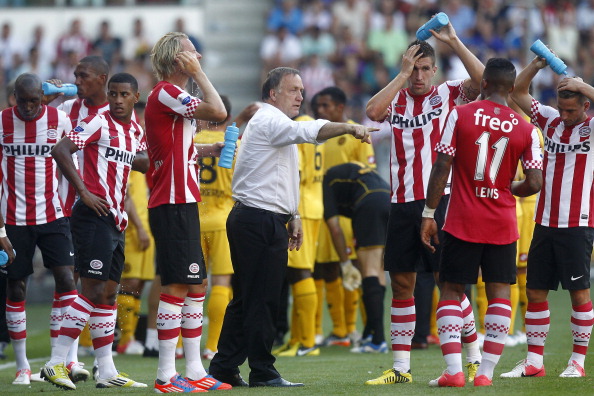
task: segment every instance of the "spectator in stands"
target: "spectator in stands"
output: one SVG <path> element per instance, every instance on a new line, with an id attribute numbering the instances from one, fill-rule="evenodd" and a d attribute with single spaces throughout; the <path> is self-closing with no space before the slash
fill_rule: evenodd
<path id="1" fill-rule="evenodd" d="M 116 72 L 121 68 L 122 56 L 122 42 L 121 38 L 112 35 L 110 28 L 110 22 L 107 20 L 103 20 L 100 25 L 100 31 L 99 36 L 93 43 L 93 49 L 96 55 L 103 57 L 109 65 L 111 70 Z"/>
<path id="2" fill-rule="evenodd" d="M 48 38 L 42 25 L 36 25 L 33 30 L 33 36 L 27 47 L 30 48 L 36 47 L 38 58 L 38 69 L 42 71 L 48 70 L 53 78 L 53 71 L 56 54 L 56 46 L 54 42 Z M 39 75 L 43 82 L 45 78 L 41 72 Z"/>
<path id="3" fill-rule="evenodd" d="M 81 30 L 81 19 L 74 19 L 71 23 L 69 31 L 59 38 L 57 46 L 57 53 L 58 61 L 65 59 L 70 52 L 74 52 L 77 60 L 88 55 L 92 49 L 90 40 L 87 37 Z"/>
<path id="4" fill-rule="evenodd" d="M 333 5 L 332 10 L 333 16 L 334 18 L 332 30 L 336 36 L 339 36 L 345 27 L 349 28 L 353 36 L 356 40 L 363 41 L 365 37 L 368 26 L 368 22 L 371 9 L 369 0 L 336 0 Z"/>
<path id="5" fill-rule="evenodd" d="M 303 15 L 303 26 L 306 30 L 311 28 L 316 27 L 323 31 L 330 31 L 332 24 L 332 15 L 325 6 L 324 1 L 320 0 L 312 0 L 305 9 Z"/>
<path id="6" fill-rule="evenodd" d="M 306 34 L 301 37 L 301 45 L 304 58 L 311 55 L 316 55 L 321 59 L 326 61 L 336 52 L 336 42 L 333 36 L 328 32 L 323 30 L 317 26 L 312 26 L 306 30 Z"/>
<path id="7" fill-rule="evenodd" d="M 11 78 L 11 71 L 14 66 L 15 55 L 21 55 L 22 44 L 12 35 L 12 27 L 9 22 L 5 22 L 2 26 L 0 34 L 0 71 L 4 81 L 9 81 Z"/>
<path id="8" fill-rule="evenodd" d="M 301 10 L 297 4 L 297 1 L 293 0 L 281 0 L 272 10 L 267 20 L 267 28 L 270 33 L 278 31 L 280 27 L 285 26 L 291 34 L 298 35 L 302 32 L 303 26 L 303 15 Z"/>
<path id="9" fill-rule="evenodd" d="M 186 31 L 185 26 L 185 20 L 182 18 L 177 18 L 175 21 L 175 26 L 174 31 L 185 33 L 188 37 L 188 38 L 195 48 L 198 53 L 202 54 L 202 53 L 204 49 L 200 41 L 194 36 L 190 33 Z"/>
<path id="10" fill-rule="evenodd" d="M 290 67 L 294 68 L 298 66 L 302 53 L 301 43 L 297 37 L 291 33 L 286 25 L 281 25 L 275 32 L 268 35 L 264 38 L 261 46 L 260 53 L 263 64 L 263 78 L 267 74 L 269 70 L 282 66 Z"/>
<path id="11" fill-rule="evenodd" d="M 152 47 L 152 45 L 146 36 L 144 30 L 143 20 L 140 18 L 136 18 L 133 23 L 133 31 L 131 36 L 128 36 L 124 39 L 122 52 L 126 61 L 130 61 L 139 55 L 149 54 Z M 136 77 L 137 77 L 134 73 L 130 73 Z"/>

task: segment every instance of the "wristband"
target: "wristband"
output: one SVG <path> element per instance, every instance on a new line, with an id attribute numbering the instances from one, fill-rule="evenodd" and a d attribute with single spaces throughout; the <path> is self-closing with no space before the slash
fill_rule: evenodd
<path id="1" fill-rule="evenodd" d="M 290 221 L 297 220 L 297 219 L 301 219 L 301 216 L 299 214 L 295 214 L 291 217 Z"/>
<path id="2" fill-rule="evenodd" d="M 424 209 L 422 213 L 422 217 L 425 218 L 429 218 L 433 219 L 434 218 L 434 214 L 436 210 L 428 207 L 425 205 Z"/>
<path id="3" fill-rule="evenodd" d="M 7 236 L 7 235 L 6 231 L 5 226 L 1 227 L 0 228 L 0 238 L 8 237 Z"/>

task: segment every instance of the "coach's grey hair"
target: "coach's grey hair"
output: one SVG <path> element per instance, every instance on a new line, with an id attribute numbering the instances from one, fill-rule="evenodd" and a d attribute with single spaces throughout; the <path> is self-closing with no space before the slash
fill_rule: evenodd
<path id="1" fill-rule="evenodd" d="M 274 89 L 275 91 L 279 86 L 282 79 L 285 75 L 300 75 L 300 71 L 296 69 L 288 67 L 279 67 L 274 69 L 269 72 L 265 81 L 262 88 L 262 100 L 266 100 L 270 98 L 270 90 Z"/>

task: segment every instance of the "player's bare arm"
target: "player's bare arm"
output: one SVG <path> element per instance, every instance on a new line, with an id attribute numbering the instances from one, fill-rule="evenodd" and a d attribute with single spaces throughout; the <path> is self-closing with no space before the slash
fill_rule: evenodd
<path id="1" fill-rule="evenodd" d="M 189 77 L 194 79 L 203 94 L 203 100 L 196 108 L 194 114 L 194 118 L 208 121 L 221 122 L 225 120 L 227 116 L 226 110 L 220 97 L 202 69 L 199 60 L 201 55 L 196 52 L 187 51 L 183 51 L 176 55 L 176 62 L 181 71 Z"/>
<path id="2" fill-rule="evenodd" d="M 145 174 L 148 170 L 150 166 L 150 161 L 148 155 L 146 151 L 140 151 L 138 152 L 137 152 L 134 159 L 132 163 L 132 170 L 134 170 L 142 173 Z"/>
<path id="3" fill-rule="evenodd" d="M 66 177 L 68 181 L 75 189 L 79 195 L 81 200 L 99 216 L 105 215 L 109 214 L 109 205 L 107 201 L 89 192 L 76 169 L 71 155 L 80 149 L 68 137 L 64 137 L 52 149 L 51 154 L 62 173 Z"/>
<path id="4" fill-rule="evenodd" d="M 558 87 L 558 91 L 569 90 L 569 91 L 578 92 L 587 97 L 591 102 L 594 101 L 594 87 L 586 83 L 579 77 L 570 77 L 564 79 L 560 81 Z"/>
<path id="5" fill-rule="evenodd" d="M 366 107 L 366 114 L 371 120 L 381 122 L 386 118 L 388 111 L 388 107 L 396 95 L 406 84 L 413 71 L 415 63 L 422 55 L 422 53 L 417 54 L 420 48 L 420 45 L 413 45 L 404 53 L 399 74 L 379 92 L 370 99 Z"/>
<path id="6" fill-rule="evenodd" d="M 529 88 L 532 81 L 540 69 L 546 67 L 546 61 L 542 58 L 536 57 L 517 75 L 514 89 L 511 94 L 513 100 L 522 110 L 525 114 L 530 115 L 531 111 L 530 110 L 533 98 L 529 92 Z"/>
<path id="7" fill-rule="evenodd" d="M 220 157 L 221 151 L 224 146 L 224 142 L 219 142 L 211 144 L 194 144 L 197 151 L 198 158 L 207 157 Z"/>
<path id="8" fill-rule="evenodd" d="M 451 23 L 450 23 L 439 31 L 440 32 L 431 31 L 434 37 L 450 46 L 458 56 L 464 65 L 470 76 L 470 79 L 465 80 L 463 87 L 464 93 L 467 98 L 472 101 L 478 97 L 480 93 L 480 85 L 484 69 L 484 65 L 480 61 L 459 39 Z"/>
<path id="9" fill-rule="evenodd" d="M 425 207 L 433 210 L 432 214 L 437 207 L 445 189 L 454 157 L 442 153 L 438 153 L 437 158 L 433 165 L 431 172 L 427 190 Z M 428 217 L 424 211 L 422 220 L 420 236 L 423 244 L 430 252 L 435 252 L 435 247 L 430 243 L 439 244 L 437 233 L 438 232 L 437 225 L 433 217 Z"/>
<path id="10" fill-rule="evenodd" d="M 542 173 L 542 169 L 529 169 L 524 171 L 525 175 L 525 179 L 521 181 L 513 181 L 511 187 L 511 192 L 515 195 L 521 197 L 526 197 L 535 194 L 540 191 L 543 182 Z"/>

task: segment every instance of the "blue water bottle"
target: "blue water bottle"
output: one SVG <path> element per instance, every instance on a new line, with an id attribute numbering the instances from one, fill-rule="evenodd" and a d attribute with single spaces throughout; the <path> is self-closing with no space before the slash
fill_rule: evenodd
<path id="1" fill-rule="evenodd" d="M 48 82 L 43 82 L 42 87 L 44 95 L 51 95 L 63 92 L 65 96 L 75 96 L 77 93 L 77 85 L 68 83 L 66 84 L 62 84 L 61 88 L 57 86 Z"/>
<path id="2" fill-rule="evenodd" d="M 227 126 L 225 133 L 225 145 L 222 150 L 217 166 L 229 169 L 232 167 L 232 163 L 234 158 L 236 147 L 236 142 L 239 136 L 239 130 L 236 126 L 236 124 L 234 121 L 232 125 Z"/>
<path id="3" fill-rule="evenodd" d="M 431 30 L 439 31 L 444 26 L 448 25 L 449 21 L 447 14 L 440 12 L 432 18 L 417 30 L 416 35 L 417 39 L 423 41 L 427 40 L 432 37 Z"/>
<path id="4" fill-rule="evenodd" d="M 9 258 L 8 255 L 4 250 L 0 250 L 0 266 L 5 266 L 8 262 Z M 16 257 L 16 253 L 13 248 L 13 252 L 15 255 Z"/>
<path id="5" fill-rule="evenodd" d="M 567 65 L 559 58 L 552 53 L 540 40 L 536 40 L 529 49 L 533 52 L 538 56 L 545 59 L 547 63 L 551 68 L 554 72 L 560 75 L 562 74 L 567 75 Z"/>

